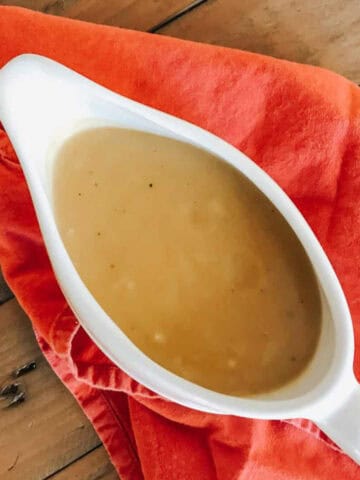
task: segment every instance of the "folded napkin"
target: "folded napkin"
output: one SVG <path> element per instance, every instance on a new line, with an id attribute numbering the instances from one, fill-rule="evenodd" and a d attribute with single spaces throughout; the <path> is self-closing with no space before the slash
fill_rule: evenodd
<path id="1" fill-rule="evenodd" d="M 305 216 L 328 254 L 344 288 L 353 316 L 356 339 L 355 372 L 360 377 L 360 215 L 358 205 L 360 197 L 360 91 L 356 85 L 333 73 L 317 68 L 295 64 L 245 52 L 182 41 L 176 39 L 56 18 L 12 7 L 0 7 L 0 67 L 16 55 L 31 52 L 51 57 L 114 91 L 199 125 L 223 138 L 250 156 L 282 186 Z M 75 397 L 97 430 L 122 480 L 261 480 L 360 479 L 360 469 L 308 420 L 263 421 L 200 413 L 169 402 L 140 385 L 111 363 L 97 348 L 78 324 L 59 290 L 46 253 L 21 169 L 4 130 L 0 128 L 0 262 L 7 281 L 31 320 L 41 348 L 55 371 Z"/>

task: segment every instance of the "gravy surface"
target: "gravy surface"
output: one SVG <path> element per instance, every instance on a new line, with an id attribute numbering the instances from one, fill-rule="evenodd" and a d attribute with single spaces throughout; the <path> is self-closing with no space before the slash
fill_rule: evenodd
<path id="1" fill-rule="evenodd" d="M 97 128 L 78 133 L 65 142 L 57 155 L 54 174 L 53 197 L 57 224 L 64 243 L 83 281 L 101 306 L 135 344 L 154 361 L 183 378 L 218 392 L 239 396 L 266 392 L 284 385 L 299 375 L 309 362 L 317 346 L 321 325 L 321 305 L 318 287 L 311 265 L 301 245 L 287 223 L 267 199 L 244 177 L 235 169 L 212 155 L 189 145 L 159 136 L 116 128 Z"/>

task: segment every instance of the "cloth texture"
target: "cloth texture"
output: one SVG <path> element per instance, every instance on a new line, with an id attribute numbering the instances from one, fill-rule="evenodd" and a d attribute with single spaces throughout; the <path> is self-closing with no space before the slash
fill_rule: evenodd
<path id="1" fill-rule="evenodd" d="M 360 378 L 360 200 L 360 88 L 333 72 L 246 52 L 50 16 L 14 7 L 0 7 L 0 66 L 21 53 L 34 53 L 50 57 L 114 91 L 203 127 L 224 139 L 245 153 L 274 178 L 292 199 L 308 221 L 328 255 L 339 277 L 349 303 L 354 324 L 356 348 L 355 373 Z M 140 385 L 111 363 L 91 341 L 75 319 L 56 282 L 43 243 L 22 171 L 5 131 L 0 127 L 0 263 L 6 280 L 31 320 L 39 343 L 52 368 L 75 397 L 100 436 L 120 477 L 124 480 L 306 480 L 360 479 L 360 468 L 344 454 L 309 420 L 265 421 L 207 414 L 191 410 L 167 401 Z"/>

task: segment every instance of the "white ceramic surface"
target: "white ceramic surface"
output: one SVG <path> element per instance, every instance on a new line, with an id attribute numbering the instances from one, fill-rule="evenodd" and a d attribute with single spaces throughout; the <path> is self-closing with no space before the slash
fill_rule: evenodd
<path id="1" fill-rule="evenodd" d="M 136 380 L 161 395 L 180 404 L 203 411 L 266 419 L 279 419 L 301 417 L 313 420 L 356 461 L 360 463 L 360 389 L 352 371 L 354 346 L 352 322 L 344 295 L 337 278 L 325 254 L 305 220 L 287 196 L 274 181 L 241 152 L 217 137 L 193 125 L 125 98 L 106 89 L 53 61 L 36 55 L 22 55 L 12 60 L 0 70 L 0 118 L 10 138 L 22 165 L 35 207 L 46 246 L 60 286 L 81 324 L 94 341 L 111 360 Z M 137 349 L 105 313 L 90 294 L 80 279 L 65 250 L 55 223 L 52 210 L 52 167 L 56 150 L 62 142 L 76 131 L 102 125 L 132 128 L 166 136 L 190 143 L 213 153 L 234 166 L 253 182 L 282 213 L 301 241 L 314 267 L 321 290 L 323 302 L 323 328 L 318 348 L 311 364 L 301 376 L 286 386 L 271 393 L 250 398 L 239 398 L 220 394 L 195 385 L 167 371 L 152 361 Z"/>

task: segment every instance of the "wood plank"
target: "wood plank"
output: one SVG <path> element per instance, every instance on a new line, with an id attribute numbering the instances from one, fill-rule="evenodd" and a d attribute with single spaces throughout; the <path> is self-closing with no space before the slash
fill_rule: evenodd
<path id="1" fill-rule="evenodd" d="M 0 268 L 0 305 L 8 300 L 13 297 L 13 295 L 11 291 L 7 285 L 4 279 Z"/>
<path id="2" fill-rule="evenodd" d="M 56 15 L 104 24 L 139 30 L 148 30 L 166 18 L 190 4 L 192 0 L 168 0 L 164 1 L 154 0 L 107 0 L 105 1 L 93 0 L 0 0 L 0 5 L 5 5 L 20 6 Z"/>
<path id="3" fill-rule="evenodd" d="M 24 383 L 27 393 L 27 400 L 20 405 L 7 409 L 0 409 L 0 480 L 42 480 L 98 446 L 100 442 L 90 423 L 69 393 L 51 370 L 37 346 L 29 321 L 14 299 L 7 302 L 0 307 L 0 377 L 3 381 L 18 366 L 36 358 L 38 365 L 36 369 L 20 379 Z"/>
<path id="4" fill-rule="evenodd" d="M 348 0 L 344 2 L 337 0 L 324 0 L 318 2 L 311 0 L 248 0 L 212 0 L 207 2 L 160 30 L 160 33 L 181 38 L 242 49 L 265 54 L 294 61 L 326 67 L 343 75 L 360 84 L 360 64 L 358 60 L 360 52 L 360 0 Z"/>
<path id="5" fill-rule="evenodd" d="M 109 462 L 108 456 L 103 446 L 101 446 L 77 461 L 62 471 L 50 477 L 49 480 L 104 480 L 118 480 L 118 476 L 113 466 Z"/>

